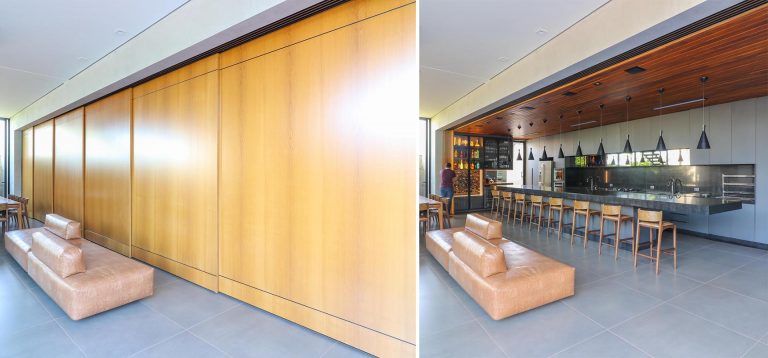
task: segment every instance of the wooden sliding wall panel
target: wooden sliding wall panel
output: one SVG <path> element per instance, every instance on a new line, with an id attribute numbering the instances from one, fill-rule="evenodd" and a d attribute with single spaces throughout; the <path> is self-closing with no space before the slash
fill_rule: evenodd
<path id="1" fill-rule="evenodd" d="M 84 197 L 85 235 L 87 239 L 127 256 L 130 254 L 131 210 L 131 113 L 132 97 L 131 90 L 127 89 L 88 105 L 85 109 L 85 158 Z"/>
<path id="2" fill-rule="evenodd" d="M 134 124 L 132 215 L 132 256 L 163 268 L 212 290 L 217 290 L 218 282 L 217 195 L 218 137 L 218 70 L 184 80 L 173 73 L 181 82 L 148 92 L 141 88 L 134 89 Z M 214 56 L 200 61 L 217 61 L 218 57 Z M 157 82 L 152 81 L 140 86 L 156 86 Z M 135 93 L 147 93 L 139 97 Z M 157 81 L 168 81 L 161 77 Z"/>
<path id="3" fill-rule="evenodd" d="M 413 355 L 416 338 L 416 190 L 417 106 L 417 63 L 415 51 L 415 5 L 411 4 L 286 48 L 221 70 L 220 269 L 222 291 L 376 355 Z"/>
<path id="4" fill-rule="evenodd" d="M 33 168 L 34 202 L 33 217 L 44 222 L 45 215 L 53 212 L 53 189 L 54 175 L 53 171 L 54 159 L 54 121 L 50 120 L 34 127 L 34 170 Z"/>
<path id="5" fill-rule="evenodd" d="M 22 132 L 22 185 L 21 196 L 29 199 L 28 205 L 29 215 L 33 216 L 32 212 L 34 204 L 34 199 L 33 194 L 34 190 L 33 185 L 33 174 L 34 152 L 34 128 L 28 128 Z"/>
<path id="6" fill-rule="evenodd" d="M 54 119 L 54 129 L 55 133 L 54 154 L 55 159 L 54 168 L 54 212 L 65 217 L 83 223 L 83 148 L 84 144 L 83 133 L 83 108 L 81 107 Z"/>

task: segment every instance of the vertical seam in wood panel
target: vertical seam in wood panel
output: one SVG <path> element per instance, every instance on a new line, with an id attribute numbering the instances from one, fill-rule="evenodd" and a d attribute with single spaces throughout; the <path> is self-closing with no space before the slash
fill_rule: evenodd
<path id="1" fill-rule="evenodd" d="M 130 94 L 129 98 L 130 102 L 129 109 L 129 145 L 130 149 L 129 160 L 129 197 L 128 201 L 129 205 L 129 215 L 128 257 L 133 257 L 133 215 L 134 171 L 134 105 L 135 101 L 133 97 L 133 88 L 129 88 Z"/>
<path id="2" fill-rule="evenodd" d="M 221 239 L 222 235 L 221 194 L 221 171 L 222 151 L 221 147 L 222 135 L 221 126 L 222 128 L 221 101 L 221 89 L 222 83 L 221 76 L 222 76 L 220 56 L 217 60 L 217 132 L 217 191 L 216 198 L 217 240 L 216 246 L 217 252 L 217 273 L 216 292 L 219 292 L 219 279 L 221 275 Z"/>

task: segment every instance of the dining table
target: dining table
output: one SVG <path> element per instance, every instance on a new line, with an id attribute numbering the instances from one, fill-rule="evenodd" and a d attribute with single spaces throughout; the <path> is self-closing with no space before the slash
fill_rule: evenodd
<path id="1" fill-rule="evenodd" d="M 419 196 L 419 207 L 426 207 L 427 209 L 434 208 L 438 210 L 438 224 L 441 231 L 444 227 L 443 218 L 443 203 L 439 201 L 433 200 L 423 196 Z"/>
<path id="2" fill-rule="evenodd" d="M 18 202 L 5 197 L 0 197 L 0 207 L 4 206 L 8 209 L 16 209 L 17 220 L 19 229 L 24 229 L 24 223 L 22 215 L 22 203 Z"/>

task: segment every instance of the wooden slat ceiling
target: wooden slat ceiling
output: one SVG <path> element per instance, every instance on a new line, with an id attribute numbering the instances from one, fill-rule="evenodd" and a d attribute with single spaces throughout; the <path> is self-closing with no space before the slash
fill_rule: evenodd
<path id="1" fill-rule="evenodd" d="M 768 95 L 768 5 L 764 5 L 670 43 L 549 91 L 523 102 L 502 108 L 498 111 L 455 128 L 457 132 L 500 135 L 507 135 L 510 127 L 515 138 L 530 139 L 560 133 L 559 116 L 563 115 L 562 132 L 577 130 L 573 125 L 580 123 L 577 111 L 581 110 L 581 122 L 598 121 L 580 127 L 584 129 L 599 126 L 599 104 L 605 104 L 603 125 L 626 121 L 626 96 L 631 96 L 629 111 L 630 120 L 658 115 L 659 99 L 658 88 L 664 88 L 663 106 L 703 97 L 700 76 L 710 77 L 705 86 L 706 106 Z M 702 106 L 700 102 L 664 109 L 663 114 L 683 111 Z M 625 70 L 637 66 L 644 68 L 643 72 L 631 74 Z M 574 92 L 574 96 L 564 96 L 565 92 Z"/>

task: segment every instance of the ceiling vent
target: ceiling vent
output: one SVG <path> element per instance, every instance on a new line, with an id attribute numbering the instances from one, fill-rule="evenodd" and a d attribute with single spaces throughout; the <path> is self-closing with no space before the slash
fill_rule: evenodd
<path id="1" fill-rule="evenodd" d="M 568 91 L 562 94 L 565 96 L 569 96 L 567 97 L 575 96 L 577 93 L 570 91 Z"/>
<path id="2" fill-rule="evenodd" d="M 647 70 L 643 68 L 638 66 L 635 66 L 625 70 L 625 72 L 626 72 L 630 74 L 635 74 L 640 73 L 645 71 Z"/>

